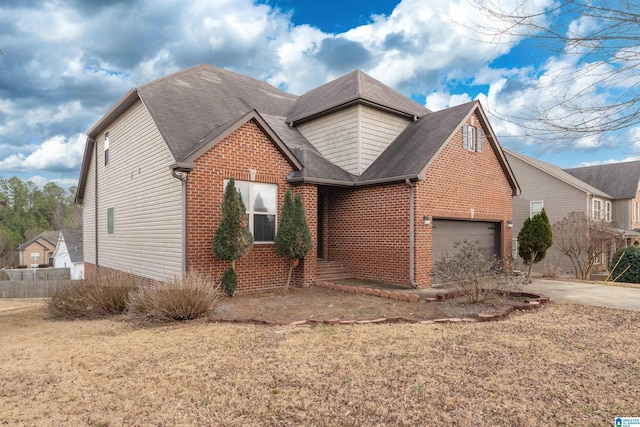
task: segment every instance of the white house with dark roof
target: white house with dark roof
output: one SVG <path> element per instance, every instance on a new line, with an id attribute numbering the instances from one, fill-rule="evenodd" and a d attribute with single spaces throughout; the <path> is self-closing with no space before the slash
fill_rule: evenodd
<path id="1" fill-rule="evenodd" d="M 82 230 L 61 230 L 58 234 L 58 238 L 56 247 L 52 255 L 54 268 L 70 268 L 70 280 L 80 280 L 84 279 L 84 268 L 83 247 Z"/>

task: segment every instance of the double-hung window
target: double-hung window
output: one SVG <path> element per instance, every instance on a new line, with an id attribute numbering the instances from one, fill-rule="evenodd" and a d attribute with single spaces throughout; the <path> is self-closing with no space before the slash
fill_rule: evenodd
<path id="1" fill-rule="evenodd" d="M 463 135 L 463 148 L 464 148 L 470 151 L 482 152 L 482 129 L 472 126 L 464 124 L 462 129 Z"/>
<path id="2" fill-rule="evenodd" d="M 530 218 L 533 218 L 533 216 L 541 212 L 544 206 L 544 202 L 542 201 L 531 201 L 530 204 Z"/>
<path id="3" fill-rule="evenodd" d="M 592 218 L 595 220 L 601 220 L 602 218 L 602 201 L 597 199 L 593 199 L 592 212 Z"/>
<path id="4" fill-rule="evenodd" d="M 605 203 L 605 218 L 604 218 L 606 222 L 611 222 L 612 216 L 612 206 L 611 202 L 607 201 Z"/>
<path id="5" fill-rule="evenodd" d="M 277 185 L 264 183 L 241 181 L 235 181 L 235 185 L 237 189 L 241 194 L 247 213 L 247 220 L 255 242 L 273 242 L 276 233 L 277 215 Z M 224 180 L 224 186 L 226 187 L 228 180 Z"/>

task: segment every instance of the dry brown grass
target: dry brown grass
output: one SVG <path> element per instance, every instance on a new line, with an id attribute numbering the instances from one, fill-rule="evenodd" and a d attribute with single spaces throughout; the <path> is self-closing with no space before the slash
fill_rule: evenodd
<path id="1" fill-rule="evenodd" d="M 614 416 L 639 416 L 640 374 L 640 313 L 552 303 L 535 312 L 520 312 L 501 322 L 430 325 L 404 324 L 280 327 L 208 323 L 201 321 L 138 329 L 121 316 L 101 320 L 64 322 L 47 320 L 44 306 L 19 309 L 0 311 L 0 425 L 84 425 L 97 426 L 174 425 L 277 426 L 324 425 L 589 426 L 613 425 Z"/>

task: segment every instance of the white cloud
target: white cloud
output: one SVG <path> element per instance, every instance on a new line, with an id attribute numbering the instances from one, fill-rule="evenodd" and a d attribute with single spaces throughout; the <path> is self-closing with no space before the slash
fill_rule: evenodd
<path id="1" fill-rule="evenodd" d="M 43 188 L 46 183 L 53 182 L 63 188 L 67 189 L 72 186 L 77 186 L 77 179 L 69 179 L 63 178 L 59 179 L 53 178 L 52 179 L 42 176 L 36 175 L 31 177 L 26 181 L 30 181 L 37 185 L 39 188 Z"/>
<path id="2" fill-rule="evenodd" d="M 18 171 L 41 170 L 58 170 L 60 171 L 76 169 L 81 164 L 86 139 L 84 135 L 79 134 L 68 140 L 65 136 L 59 135 L 51 138 L 45 141 L 34 151 L 27 155 L 21 153 L 8 156 L 0 161 L 0 169 Z"/>

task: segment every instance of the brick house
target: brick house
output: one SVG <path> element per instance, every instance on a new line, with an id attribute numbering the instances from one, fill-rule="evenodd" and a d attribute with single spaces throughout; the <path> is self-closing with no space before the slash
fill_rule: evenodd
<path id="1" fill-rule="evenodd" d="M 451 249 L 454 241 L 463 238 L 479 239 L 487 250 L 507 261 L 511 253 L 512 196 L 520 193 L 518 185 L 479 102 L 473 102 L 434 113 L 358 70 L 296 97 L 257 80 L 208 65 L 202 64 L 131 90 L 89 130 L 76 200 L 84 205 L 84 256 L 87 275 L 97 268 L 122 270 L 150 280 L 162 280 L 191 271 L 220 275 L 228 265 L 211 254 L 212 238 L 220 219 L 220 209 L 226 179 L 233 177 L 243 196 L 255 242 L 252 252 L 236 263 L 240 292 L 280 288 L 286 280 L 288 261 L 278 257 L 272 243 L 287 188 L 302 197 L 315 247 L 294 272 L 294 282 L 307 287 L 318 275 L 318 264 L 338 260 L 353 277 L 408 286 L 431 286 L 433 259 Z"/>
<path id="2" fill-rule="evenodd" d="M 53 261 L 52 256 L 57 244 L 59 231 L 45 231 L 24 243 L 18 246 L 19 256 L 19 265 L 25 265 L 34 268 L 40 265 L 53 265 Z"/>

